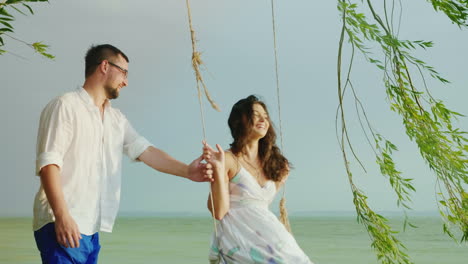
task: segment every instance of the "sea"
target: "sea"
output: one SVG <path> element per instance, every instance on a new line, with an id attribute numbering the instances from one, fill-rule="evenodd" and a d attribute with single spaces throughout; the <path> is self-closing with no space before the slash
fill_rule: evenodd
<path id="1" fill-rule="evenodd" d="M 99 263 L 120 264 L 156 263 L 179 264 L 206 264 L 209 244 L 213 228 L 213 221 L 210 217 L 196 216 L 124 216 L 117 219 L 112 233 L 100 233 L 101 251 L 99 258 Z M 378 264 L 377 258 L 370 245 L 371 241 L 363 226 L 357 223 L 354 216 L 337 216 L 290 217 L 292 231 L 299 245 L 315 264 Z M 441 217 L 433 216 L 418 216 L 410 218 L 412 223 L 418 228 L 408 227 L 403 231 L 403 217 L 395 217 L 390 219 L 391 225 L 397 230 L 401 230 L 396 236 L 407 246 L 407 252 L 414 263 L 427 264 L 468 264 L 468 243 L 462 244 L 458 243 L 443 233 Z M 31 224 L 31 218 L 0 218 L 0 263 L 24 264 L 41 263 L 38 251 L 34 241 Z"/>

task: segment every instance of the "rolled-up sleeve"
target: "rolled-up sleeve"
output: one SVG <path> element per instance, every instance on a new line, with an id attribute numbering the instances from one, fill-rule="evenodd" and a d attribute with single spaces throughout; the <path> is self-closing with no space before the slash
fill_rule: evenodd
<path id="1" fill-rule="evenodd" d="M 72 111 L 59 99 L 55 99 L 48 104 L 44 109 L 41 114 L 39 125 L 36 152 L 36 175 L 39 176 L 42 168 L 50 164 L 54 164 L 61 168 L 63 164 L 63 158 L 70 145 L 73 138 L 73 131 L 72 127 L 73 117 Z"/>
<path id="2" fill-rule="evenodd" d="M 153 145 L 146 139 L 138 134 L 128 121 L 129 120 L 125 119 L 125 123 L 124 148 L 124 154 L 128 156 L 132 161 L 139 161 L 138 157 L 149 147 Z"/>

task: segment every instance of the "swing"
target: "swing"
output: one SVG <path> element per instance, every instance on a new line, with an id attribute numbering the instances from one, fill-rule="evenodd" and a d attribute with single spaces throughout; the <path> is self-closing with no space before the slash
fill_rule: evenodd
<path id="1" fill-rule="evenodd" d="M 200 71 L 200 67 L 203 63 L 201 59 L 200 53 L 196 48 L 196 43 L 195 32 L 192 25 L 192 18 L 189 0 L 186 0 L 186 4 L 188 13 L 189 27 L 191 35 L 192 47 L 192 67 L 194 71 L 196 79 L 201 118 L 203 133 L 203 140 L 206 140 L 206 131 L 204 114 L 202 102 L 202 95 L 201 86 L 207 99 L 215 110 L 220 111 L 219 107 L 211 97 L 207 88 L 204 82 Z M 277 101 L 279 120 L 279 125 L 281 149 L 282 151 L 284 149 L 281 117 L 280 96 L 278 65 L 277 52 L 275 19 L 274 4 L 274 0 L 271 0 L 272 22 L 273 40 L 275 64 L 276 87 L 277 95 Z M 279 204 L 280 212 L 279 220 L 291 234 L 291 229 L 285 204 L 286 201 L 285 196 L 285 184 L 284 182 L 283 187 L 282 197 Z M 215 217 L 213 217 L 214 228 L 216 237 L 218 236 Z M 211 191 L 210 189 L 211 206 L 214 208 L 214 202 Z M 222 252 L 220 252 L 223 261 L 225 262 Z"/>
<path id="2" fill-rule="evenodd" d="M 206 130 L 204 114 L 202 102 L 202 96 L 201 85 L 203 90 L 207 99 L 215 110 L 220 111 L 219 107 L 211 97 L 202 77 L 200 70 L 200 67 L 203 63 L 201 59 L 200 53 L 196 48 L 196 43 L 195 32 L 193 28 L 191 12 L 189 0 L 186 0 L 186 4 L 188 13 L 189 27 L 191 35 L 192 47 L 192 67 L 194 70 L 197 86 L 198 98 L 200 109 L 201 118 L 203 133 L 203 138 L 206 142 Z M 281 116 L 280 91 L 279 85 L 278 62 L 277 55 L 276 34 L 274 4 L 274 0 L 271 0 L 272 21 L 274 54 L 275 60 L 275 69 L 277 97 L 277 101 L 279 120 L 281 150 L 284 150 Z M 282 197 L 280 201 L 280 220 L 288 231 L 291 232 L 291 229 L 285 204 L 286 201 L 285 196 L 285 184 L 284 182 L 283 187 Z M 213 215 L 214 227 L 215 232 L 217 236 L 216 222 Z M 212 208 L 214 208 L 211 189 L 210 194 L 212 204 Z"/>

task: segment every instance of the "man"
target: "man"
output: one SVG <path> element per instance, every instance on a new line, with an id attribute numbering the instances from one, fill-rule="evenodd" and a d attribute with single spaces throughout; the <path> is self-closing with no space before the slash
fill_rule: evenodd
<path id="1" fill-rule="evenodd" d="M 203 165 L 201 157 L 187 165 L 173 158 L 162 150 L 156 148 L 136 132 L 122 113 L 118 110 L 111 107 L 110 100 L 117 98 L 122 88 L 128 85 L 128 58 L 122 51 L 111 45 L 106 44 L 91 47 L 86 54 L 85 79 L 83 86 L 74 91 L 53 99 L 42 112 L 38 131 L 36 173 L 41 178 L 41 185 L 34 202 L 34 235 L 43 263 L 96 263 L 100 247 L 98 231 L 111 232 L 118 210 L 120 197 L 121 165 L 123 152 L 133 160 L 140 161 L 161 172 L 183 177 L 199 182 L 212 180 L 210 165 Z"/>

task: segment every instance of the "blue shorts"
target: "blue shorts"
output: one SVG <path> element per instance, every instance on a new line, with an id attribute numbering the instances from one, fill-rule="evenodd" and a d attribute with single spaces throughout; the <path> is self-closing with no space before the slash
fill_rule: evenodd
<path id="1" fill-rule="evenodd" d="M 36 243 L 41 255 L 42 263 L 47 264 L 97 264 L 98 256 L 100 250 L 99 237 L 98 233 L 88 236 L 82 234 L 82 238 L 80 241 L 80 247 L 76 248 L 67 248 L 61 245 L 57 241 L 54 223 L 49 223 L 38 230 L 34 232 Z"/>

